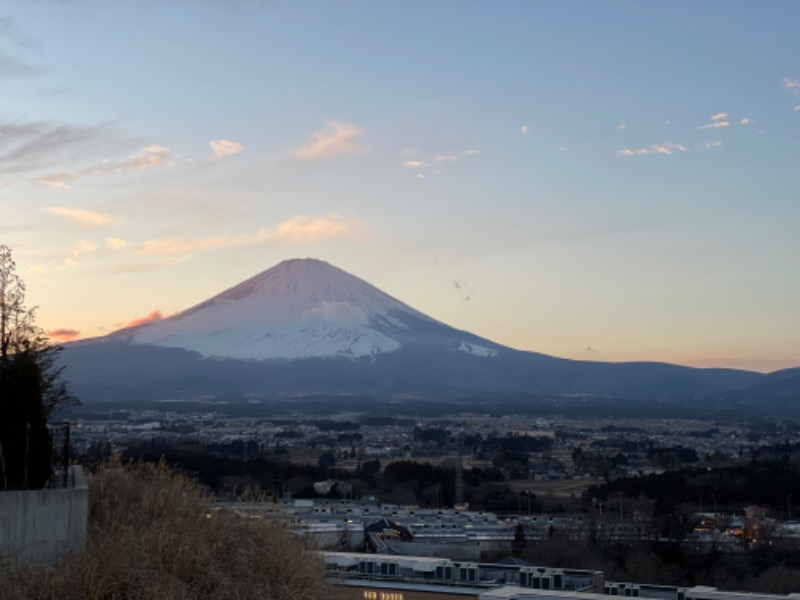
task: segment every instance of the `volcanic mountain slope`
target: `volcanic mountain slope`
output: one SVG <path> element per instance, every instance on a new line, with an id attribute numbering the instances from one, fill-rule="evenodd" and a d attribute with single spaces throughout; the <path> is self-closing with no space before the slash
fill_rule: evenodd
<path id="1" fill-rule="evenodd" d="M 351 392 L 381 394 L 415 391 L 435 393 L 443 390 L 612 395 L 636 398 L 711 397 L 743 390 L 760 383 L 765 376 L 757 373 L 720 369 L 695 369 L 660 363 L 609 363 L 572 361 L 530 352 L 519 352 L 441 323 L 395 299 L 362 280 L 322 261 L 311 259 L 290 259 L 173 317 L 68 345 L 64 355 L 73 389 L 85 399 L 151 398 L 201 394 L 233 396 L 274 391 L 313 392 Z"/>
<path id="2" fill-rule="evenodd" d="M 395 351 L 407 344 L 437 337 L 461 351 L 488 355 L 497 354 L 497 349 L 476 344 L 476 338 L 443 325 L 384 293 L 366 282 L 320 260 L 297 259 L 284 262 L 194 307 L 169 318 L 112 334 L 113 338 L 133 343 L 192 350 L 205 357 L 244 360 L 335 358 L 361 359 Z"/>

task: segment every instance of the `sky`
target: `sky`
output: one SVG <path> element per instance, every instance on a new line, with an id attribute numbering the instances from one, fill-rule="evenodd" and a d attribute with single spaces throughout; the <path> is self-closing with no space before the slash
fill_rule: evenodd
<path id="1" fill-rule="evenodd" d="M 583 360 L 643 360 L 770 371 L 800 365 L 800 3 L 793 0 L 469 1 L 217 0 L 5 0 L 0 7 L 0 243 L 10 246 L 40 325 L 58 342 L 103 335 L 133 322 L 163 317 L 192 306 L 289 257 L 325 259 L 436 319 L 510 347 Z"/>

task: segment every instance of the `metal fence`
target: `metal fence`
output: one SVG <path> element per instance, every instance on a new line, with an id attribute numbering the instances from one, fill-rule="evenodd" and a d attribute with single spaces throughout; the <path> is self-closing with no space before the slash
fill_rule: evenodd
<path id="1" fill-rule="evenodd" d="M 65 488 L 74 485 L 73 476 L 69 467 L 70 459 L 70 424 L 66 422 L 49 424 L 44 428 L 32 428 L 30 424 L 16 428 L 2 427 L 0 431 L 0 489 L 16 490 L 50 488 Z"/>
<path id="2" fill-rule="evenodd" d="M 47 487 L 52 488 L 64 488 L 71 487 L 75 484 L 72 478 L 72 473 L 69 468 L 70 454 L 70 423 L 68 422 L 47 425 L 51 436 L 51 476 Z"/>

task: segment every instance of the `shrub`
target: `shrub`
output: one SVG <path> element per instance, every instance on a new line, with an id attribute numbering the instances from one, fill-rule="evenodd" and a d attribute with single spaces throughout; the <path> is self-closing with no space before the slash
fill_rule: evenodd
<path id="1" fill-rule="evenodd" d="M 90 480 L 90 524 L 86 551 L 82 555 L 67 557 L 52 569 L 7 565 L 0 567 L 0 598 L 44 598 L 105 600 L 118 599 L 193 599 L 200 598 L 284 600 L 330 598 L 332 590 L 325 580 L 322 565 L 304 540 L 285 531 L 280 524 L 239 518 L 224 511 L 215 511 L 209 496 L 193 481 L 163 464 L 141 463 L 123 466 L 113 461 L 102 466 Z"/>

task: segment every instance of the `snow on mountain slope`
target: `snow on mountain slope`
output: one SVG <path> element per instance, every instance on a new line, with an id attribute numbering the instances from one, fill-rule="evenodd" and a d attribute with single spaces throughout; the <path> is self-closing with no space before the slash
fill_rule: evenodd
<path id="1" fill-rule="evenodd" d="M 111 336 L 134 343 L 188 349 L 207 357 L 254 360 L 332 357 L 358 358 L 374 356 L 400 349 L 402 338 L 410 336 L 409 323 L 425 322 L 440 327 L 445 326 L 391 297 L 364 281 L 322 261 L 313 259 L 294 259 L 285 261 L 196 306 L 164 320 L 116 332 Z"/>

